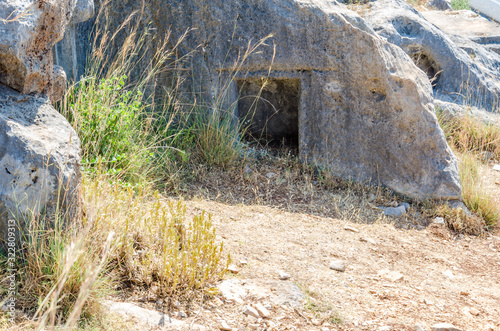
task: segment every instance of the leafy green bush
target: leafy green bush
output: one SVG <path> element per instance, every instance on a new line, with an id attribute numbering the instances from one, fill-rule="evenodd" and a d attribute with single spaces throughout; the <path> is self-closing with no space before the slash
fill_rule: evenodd
<path id="1" fill-rule="evenodd" d="M 64 101 L 65 113 L 75 128 L 82 142 L 83 156 L 83 164 L 89 168 L 97 164 L 104 164 L 106 169 L 112 172 L 120 172 L 125 170 L 128 175 L 136 174 L 147 167 L 153 154 L 148 148 L 152 143 L 148 136 L 148 129 L 146 125 L 145 106 L 143 102 L 143 93 L 139 90 L 126 90 L 125 85 L 127 77 L 123 76 L 98 79 L 94 77 L 86 78 L 68 90 Z"/>

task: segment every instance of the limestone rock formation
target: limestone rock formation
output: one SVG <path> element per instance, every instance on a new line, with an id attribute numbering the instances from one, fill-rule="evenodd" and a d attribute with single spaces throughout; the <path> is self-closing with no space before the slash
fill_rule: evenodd
<path id="1" fill-rule="evenodd" d="M 437 27 L 443 32 L 459 47 L 469 53 L 472 58 L 475 59 L 477 50 L 481 50 L 481 45 L 499 54 L 500 54 L 500 23 L 488 19 L 470 10 L 463 10 L 461 11 L 448 12 L 438 11 L 431 11 L 421 12 L 422 16 Z"/>
<path id="2" fill-rule="evenodd" d="M 206 105 L 236 105 L 235 113 L 242 120 L 265 117 L 274 119 L 274 127 L 262 128 L 257 124 L 257 133 L 279 132 L 278 136 L 269 135 L 268 139 L 291 141 L 296 137 L 301 158 L 329 168 L 337 175 L 363 182 L 379 183 L 414 198 L 462 199 L 456 159 L 447 144 L 435 117 L 431 85 L 426 75 L 417 67 L 403 50 L 379 37 L 360 16 L 335 1 L 319 0 L 306 1 L 288 0 L 149 0 L 146 9 L 152 25 L 161 36 L 171 30 L 174 39 L 181 37 L 187 29 L 193 28 L 181 45 L 186 53 L 195 50 L 191 58 L 189 72 L 200 92 Z M 130 0 L 113 3 L 109 11 L 110 17 L 118 27 L 123 20 L 123 8 L 136 9 L 141 1 Z M 233 70 L 249 45 L 263 39 L 271 33 L 275 35 L 246 59 L 236 75 Z M 266 100 L 259 101 L 254 112 L 245 101 L 236 102 L 239 94 L 245 95 L 247 101 L 260 88 Z M 287 134 L 279 131 L 282 127 L 287 127 Z"/>
<path id="3" fill-rule="evenodd" d="M 17 1 L 5 0 L 0 0 L 0 82 L 24 94 L 35 92 L 44 93 L 51 96 L 53 82 L 62 79 L 61 77 L 55 78 L 53 67 L 52 49 L 56 42 L 62 38 L 75 6 L 76 0 L 45 0 L 41 1 L 21 0 Z"/>
<path id="4" fill-rule="evenodd" d="M 371 7 L 364 17 L 370 25 L 377 33 L 388 41 L 402 48 L 432 80 L 437 97 L 450 101 L 484 108 L 490 111 L 497 111 L 500 104 L 500 56 L 492 51 L 478 44 L 470 42 L 463 45 L 464 39 L 456 35 L 453 40 L 428 21 L 417 11 L 403 0 L 377 0 L 371 3 Z"/>
<path id="5" fill-rule="evenodd" d="M 62 212 L 74 213 L 78 202 L 78 188 L 81 180 L 80 171 L 80 141 L 75 132 L 65 118 L 54 109 L 47 98 L 41 98 L 34 96 L 27 96 L 0 84 L 0 238 L 4 238 L 8 219 L 13 219 L 17 221 L 30 220 L 31 215 L 37 215 L 44 211 L 50 215 L 57 207 Z"/>
<path id="6" fill-rule="evenodd" d="M 427 2 L 426 6 L 432 9 L 443 10 L 441 11 L 449 10 L 453 10 L 452 6 L 451 5 L 451 1 L 449 0 L 431 0 Z"/>
<path id="7" fill-rule="evenodd" d="M 16 1 L 0 0 L 0 249 L 6 237 L 11 219 L 21 226 L 44 213 L 51 220 L 57 210 L 62 217 L 64 213 L 74 214 L 78 205 L 80 176 L 80 141 L 75 132 L 65 118 L 52 107 L 51 103 L 61 98 L 66 87 L 66 77 L 63 68 L 53 65 L 52 47 L 61 38 L 70 19 L 75 5 L 75 0 L 48 0 L 40 1 L 20 0 Z"/>

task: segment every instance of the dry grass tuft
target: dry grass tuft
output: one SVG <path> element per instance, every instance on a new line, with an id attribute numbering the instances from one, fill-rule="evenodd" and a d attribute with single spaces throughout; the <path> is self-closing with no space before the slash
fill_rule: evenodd
<path id="1" fill-rule="evenodd" d="M 500 160 L 500 126 L 493 123 L 487 123 L 468 114 L 456 117 L 446 116 L 443 112 L 438 109 L 437 111 L 438 119 L 447 139 L 448 142 L 457 155 L 459 160 L 459 170 L 464 202 L 466 206 L 483 220 L 486 228 L 491 229 L 495 227 L 500 217 L 500 207 L 495 202 L 491 193 L 485 188 L 486 184 L 479 175 L 479 168 L 482 160 L 486 162 L 489 160 Z M 458 231 L 462 231 L 462 226 L 458 225 Z M 473 234 L 478 231 L 472 230 Z"/>

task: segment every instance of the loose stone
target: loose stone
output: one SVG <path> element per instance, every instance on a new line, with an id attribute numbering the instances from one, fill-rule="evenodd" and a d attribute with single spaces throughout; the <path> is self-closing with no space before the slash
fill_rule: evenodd
<path id="1" fill-rule="evenodd" d="M 344 272 L 346 268 L 346 262 L 342 260 L 335 260 L 331 262 L 329 266 L 330 269 L 341 272 Z"/>

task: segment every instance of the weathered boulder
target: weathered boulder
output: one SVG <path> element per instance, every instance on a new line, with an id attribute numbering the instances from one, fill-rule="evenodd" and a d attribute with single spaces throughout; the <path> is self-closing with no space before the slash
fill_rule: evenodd
<path id="1" fill-rule="evenodd" d="M 86 21 L 93 17 L 94 15 L 95 8 L 93 0 L 77 0 L 76 5 L 71 18 L 69 25 L 75 25 Z"/>
<path id="2" fill-rule="evenodd" d="M 301 158 L 329 168 L 337 175 L 363 182 L 379 183 L 414 198 L 462 199 L 456 159 L 447 144 L 435 117 L 431 85 L 426 75 L 417 67 L 403 50 L 379 37 L 360 16 L 335 1 L 320 0 L 304 1 L 288 0 L 148 0 L 146 6 L 147 16 L 156 32 L 163 36 L 171 29 L 174 40 L 180 38 L 186 30 L 192 28 L 180 46 L 185 53 L 193 51 L 188 70 L 202 98 L 197 102 L 213 107 L 232 108 L 242 121 L 260 117 L 273 118 L 274 127 L 263 128 L 256 124 L 256 134 L 266 134 L 268 139 L 291 141 L 296 137 Z M 116 27 L 123 22 L 123 8 L 133 9 L 141 5 L 139 0 L 112 2 L 107 14 Z M 235 73 L 235 64 L 240 62 L 249 45 L 265 38 L 271 33 L 275 34 L 266 44 L 248 56 Z M 261 90 L 266 100 L 258 101 L 254 110 L 250 106 L 256 98 L 255 91 Z M 237 103 L 238 95 L 247 96 Z M 280 130 L 284 127 L 288 128 L 284 134 Z M 270 132 L 279 132 L 274 137 Z"/>
<path id="3" fill-rule="evenodd" d="M 363 16 L 376 32 L 388 41 L 400 47 L 409 54 L 421 69 L 427 73 L 432 82 L 437 96 L 446 100 L 483 108 L 493 112 L 498 110 L 500 99 L 500 57 L 495 53 L 478 44 L 470 43 L 468 48 L 461 49 L 453 40 L 428 21 L 417 11 L 403 0 L 377 0 L 371 3 L 371 9 Z"/>
<path id="4" fill-rule="evenodd" d="M 443 10 L 441 11 L 449 10 L 453 10 L 452 6 L 451 5 L 451 1 L 449 0 L 431 0 L 426 3 L 426 6 L 432 9 Z"/>
<path id="5" fill-rule="evenodd" d="M 65 27 L 70 19 L 77 0 L 45 0 L 41 1 L 21 0 L 17 1 L 5 0 L 0 0 L 0 82 L 24 94 L 35 92 L 44 93 L 52 97 L 52 86 L 54 81 L 61 81 L 62 77 L 54 78 L 52 49 L 56 42 L 63 37 Z"/>
<path id="6" fill-rule="evenodd" d="M 65 118 L 54 109 L 47 98 L 23 95 L 16 91 L 0 84 L 0 238 L 5 238 L 7 223 L 8 219 L 14 219 L 18 221 L 31 220 L 30 216 L 37 216 L 43 211 L 52 216 L 56 209 L 61 213 L 75 213 L 78 203 L 78 190 L 81 179 L 80 170 L 80 142 L 77 135 Z"/>

